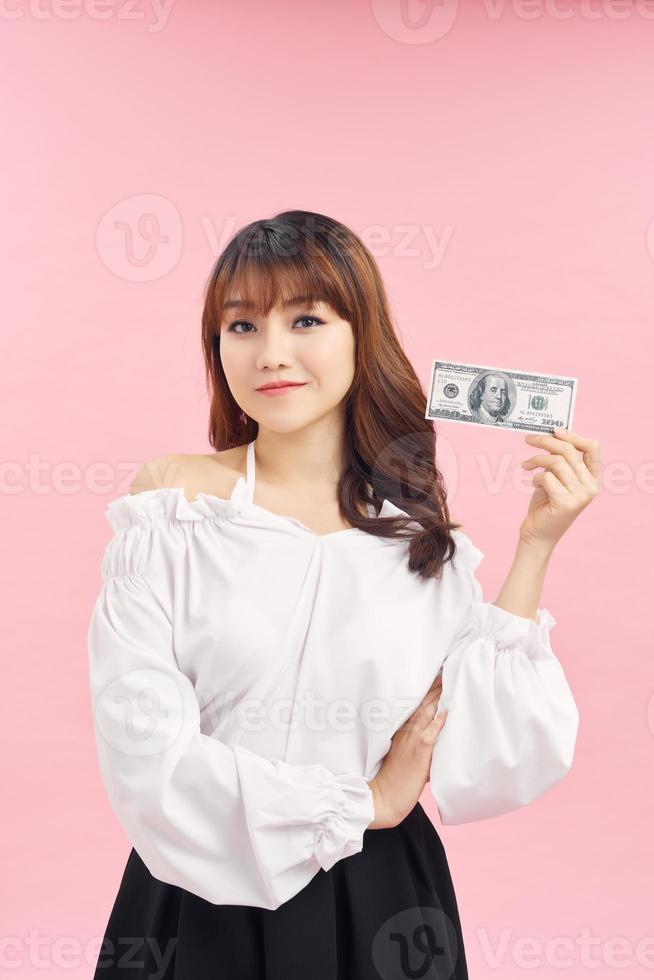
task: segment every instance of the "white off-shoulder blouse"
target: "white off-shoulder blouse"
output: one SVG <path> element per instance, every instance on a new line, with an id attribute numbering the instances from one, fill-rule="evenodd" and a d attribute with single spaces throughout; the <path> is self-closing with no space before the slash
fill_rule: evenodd
<path id="1" fill-rule="evenodd" d="M 547 609 L 538 610 L 537 622 L 484 602 L 474 571 L 484 555 L 462 531 L 454 531 L 457 555 L 444 566 L 442 580 L 426 579 L 407 569 L 408 542 L 373 536 L 355 527 L 319 536 L 295 518 L 276 514 L 254 503 L 254 440 L 247 447 L 247 476 L 239 478 L 229 500 L 203 493 L 190 503 L 182 488 L 162 488 L 114 498 L 105 511 L 113 532 L 101 562 L 103 583 L 88 628 L 89 671 L 100 772 L 109 800 L 132 845 L 155 878 L 183 888 L 211 902 L 276 909 L 302 889 L 318 871 L 362 850 L 364 832 L 375 816 L 369 782 L 378 772 L 395 732 L 413 712 L 442 668 L 440 710 L 450 711 L 433 750 L 429 784 L 443 825 L 482 820 L 526 805 L 563 778 L 571 768 L 579 723 L 578 709 L 548 635 L 556 621 Z M 406 513 L 385 499 L 379 517 Z"/>

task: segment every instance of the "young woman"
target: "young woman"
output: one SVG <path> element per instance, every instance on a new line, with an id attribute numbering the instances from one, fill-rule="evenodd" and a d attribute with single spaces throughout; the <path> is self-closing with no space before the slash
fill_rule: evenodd
<path id="1" fill-rule="evenodd" d="M 94 977 L 173 978 L 185 980 L 370 980 L 395 976 L 468 977 L 458 905 L 441 839 L 418 801 L 428 782 L 444 824 L 481 820 L 527 804 L 564 777 L 571 767 L 578 728 L 578 710 L 548 635 L 555 618 L 538 604 L 549 558 L 558 539 L 598 491 L 600 462 L 598 442 L 567 432 L 526 437 L 540 452 L 522 465 L 539 469 L 509 575 L 495 603 L 485 602 L 474 572 L 483 554 L 450 518 L 442 476 L 436 467 L 433 423 L 425 419 L 426 396 L 397 339 L 378 267 L 360 239 L 340 223 L 319 214 L 294 210 L 250 224 L 231 241 L 216 263 L 206 289 L 201 333 L 211 400 L 209 438 L 214 453 L 163 457 L 142 466 L 129 493 L 111 502 L 106 513 L 114 533 L 102 560 L 103 585 L 87 633 L 99 763 L 110 802 L 133 845 L 107 927 Z"/>

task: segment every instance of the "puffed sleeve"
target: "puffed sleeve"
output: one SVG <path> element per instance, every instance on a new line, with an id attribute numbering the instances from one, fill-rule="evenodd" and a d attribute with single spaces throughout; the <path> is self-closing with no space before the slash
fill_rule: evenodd
<path id="1" fill-rule="evenodd" d="M 200 731 L 200 708 L 193 683 L 176 662 L 172 616 L 173 600 L 165 584 L 170 575 L 152 542 L 152 531 L 135 526 L 116 535 L 108 545 L 102 564 L 103 584 L 92 611 L 87 640 L 94 725 L 101 776 L 111 804 L 133 846 L 155 878 L 183 888 L 215 904 L 233 904 L 275 909 L 302 889 L 318 871 L 362 850 L 364 830 L 374 818 L 373 797 L 366 779 L 357 773 L 335 773 L 321 764 L 293 765 L 279 759 L 269 760 L 237 744 L 232 747 Z"/>
<path id="2" fill-rule="evenodd" d="M 572 764 L 579 723 L 578 710 L 561 665 L 551 648 L 550 631 L 557 621 L 547 609 L 538 609 L 537 621 L 511 613 L 483 599 L 482 588 L 473 571 L 484 556 L 461 531 L 456 531 L 457 553 L 453 565 L 462 615 L 442 666 L 442 690 L 437 710 L 449 712 L 433 749 L 430 770 L 430 787 L 443 824 L 457 824 L 489 818 L 529 804 L 569 773 Z"/>

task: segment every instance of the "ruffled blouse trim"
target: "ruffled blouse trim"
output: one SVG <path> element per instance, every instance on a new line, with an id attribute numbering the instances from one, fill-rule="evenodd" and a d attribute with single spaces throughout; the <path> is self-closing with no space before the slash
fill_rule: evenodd
<path id="1" fill-rule="evenodd" d="M 410 515 L 405 511 L 401 509 L 389 500 L 386 497 L 383 501 L 378 517 L 382 518 L 393 517 L 409 517 Z M 413 519 L 408 526 L 421 530 L 423 525 Z"/>
<path id="2" fill-rule="evenodd" d="M 208 493 L 198 493 L 195 500 L 189 501 L 183 488 L 156 488 L 122 496 L 110 502 L 105 510 L 105 515 L 113 531 L 117 533 L 134 526 L 145 526 L 166 521 L 189 522 L 225 516 L 236 512 L 244 494 L 246 484 L 244 477 L 239 477 L 230 499 L 224 499 Z"/>
<path id="3" fill-rule="evenodd" d="M 533 659 L 547 659 L 553 655 L 549 631 L 558 623 L 548 608 L 538 608 L 536 616 L 536 620 L 512 613 L 490 602 L 473 602 L 469 608 L 466 624 L 466 631 L 471 637 L 489 640 L 498 651 L 513 647 L 523 650 Z"/>
<path id="4" fill-rule="evenodd" d="M 328 814 L 323 817 L 314 845 L 314 855 L 323 869 L 328 872 L 337 861 L 360 852 L 363 848 L 363 840 L 364 832 L 375 817 L 375 807 L 372 792 L 366 779 L 358 774 L 350 773 L 336 775 L 327 770 L 324 774 L 327 779 L 333 776 L 331 803 Z"/>
<path id="5" fill-rule="evenodd" d="M 463 531 L 456 529 L 450 532 L 456 543 L 456 551 L 453 561 L 469 573 L 474 573 L 485 555 L 471 540 Z"/>
<path id="6" fill-rule="evenodd" d="M 239 476 L 230 498 L 224 499 L 209 493 L 198 492 L 195 500 L 189 501 L 182 487 L 162 487 L 122 496 L 108 503 L 104 513 L 113 531 L 117 533 L 135 526 L 145 527 L 162 522 L 191 522 L 234 515 L 249 508 L 252 514 L 283 521 L 289 520 L 252 503 L 248 505 L 246 479 Z M 378 517 L 410 516 L 387 499 L 384 499 Z M 368 512 L 374 517 L 374 507 Z"/>

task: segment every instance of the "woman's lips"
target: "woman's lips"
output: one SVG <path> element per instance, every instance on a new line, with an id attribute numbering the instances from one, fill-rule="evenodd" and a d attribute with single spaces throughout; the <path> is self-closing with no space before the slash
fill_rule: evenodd
<path id="1" fill-rule="evenodd" d="M 300 384 L 291 384 L 278 387 L 259 389 L 258 390 L 260 394 L 268 396 L 280 396 L 292 391 L 299 389 L 305 386 L 305 382 Z"/>

